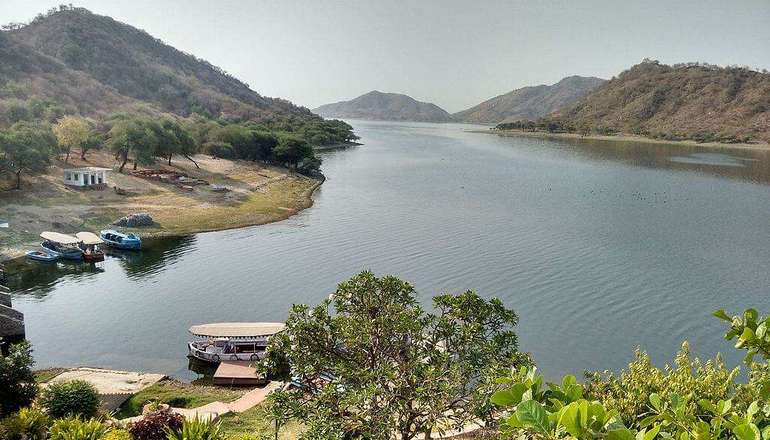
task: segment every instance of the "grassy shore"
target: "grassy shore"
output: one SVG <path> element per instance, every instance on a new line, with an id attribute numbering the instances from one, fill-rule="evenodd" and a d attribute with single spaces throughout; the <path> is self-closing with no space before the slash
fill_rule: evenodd
<path id="1" fill-rule="evenodd" d="M 225 186 L 229 190 L 222 192 L 214 191 L 210 185 L 197 185 L 190 189 L 173 183 L 151 180 L 131 175 L 130 164 L 122 174 L 113 170 L 108 178 L 110 188 L 100 191 L 74 189 L 63 185 L 62 178 L 64 169 L 88 166 L 96 166 L 116 169 L 113 157 L 107 153 L 91 152 L 85 162 L 76 157 L 66 164 L 56 159 L 45 174 L 25 177 L 21 190 L 10 189 L 11 181 L 0 181 L 0 218 L 11 223 L 9 228 L 0 229 L 0 261 L 22 256 L 25 249 L 39 246 L 39 232 L 50 230 L 71 234 L 83 230 L 96 232 L 109 226 L 114 220 L 132 213 L 146 212 L 152 215 L 155 224 L 149 227 L 125 229 L 145 237 L 176 236 L 200 232 L 229 229 L 268 223 L 285 219 L 312 205 L 312 193 L 322 182 L 289 171 L 283 168 L 248 162 L 219 159 L 201 155 L 194 157 L 200 168 L 183 158 L 175 158 L 171 165 L 159 164 L 151 168 L 178 172 L 210 183 Z M 120 194 L 113 187 L 121 188 Z"/>
<path id="2" fill-rule="evenodd" d="M 528 137 L 552 139 L 563 139 L 596 140 L 618 142 L 631 142 L 655 144 L 695 146 L 719 149 L 740 149 L 763 150 L 770 150 L 770 145 L 762 142 L 754 143 L 729 143 L 707 142 L 700 143 L 692 140 L 684 140 L 680 141 L 656 139 L 629 134 L 607 135 L 583 135 L 576 133 L 552 133 L 537 131 L 515 130 L 498 130 L 490 129 L 488 130 L 471 130 L 476 133 L 494 134 L 505 137 Z"/>

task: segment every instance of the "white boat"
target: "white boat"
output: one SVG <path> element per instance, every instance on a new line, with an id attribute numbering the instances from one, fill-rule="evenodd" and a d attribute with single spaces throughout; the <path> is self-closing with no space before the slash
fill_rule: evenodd
<path id="1" fill-rule="evenodd" d="M 264 358 L 267 345 L 270 337 L 282 331 L 285 327 L 284 323 L 264 322 L 226 322 L 197 325 L 191 327 L 188 332 L 200 339 L 188 343 L 189 356 L 206 362 L 219 363 L 223 361 L 256 361 Z"/>

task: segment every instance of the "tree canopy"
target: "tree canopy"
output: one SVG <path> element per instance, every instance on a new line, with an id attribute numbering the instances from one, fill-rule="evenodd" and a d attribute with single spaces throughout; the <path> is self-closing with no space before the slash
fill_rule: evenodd
<path id="1" fill-rule="evenodd" d="M 463 425 L 470 420 L 487 417 L 490 410 L 488 398 L 495 389 L 492 379 L 504 373 L 513 365 L 528 365 L 529 359 L 517 351 L 517 340 L 513 328 L 517 322 L 517 314 L 505 308 L 498 299 L 484 300 L 471 290 L 459 295 L 441 295 L 434 298 L 435 313 L 428 313 L 419 305 L 413 286 L 391 275 L 379 278 L 370 272 L 363 272 L 339 285 L 335 293 L 315 307 L 295 304 L 288 318 L 286 330 L 272 339 L 263 368 L 276 371 L 289 365 L 294 387 L 274 393 L 273 400 L 277 413 L 303 421 L 308 428 L 306 438 L 353 438 L 390 439 L 397 435 L 406 440 L 425 434 Z"/>

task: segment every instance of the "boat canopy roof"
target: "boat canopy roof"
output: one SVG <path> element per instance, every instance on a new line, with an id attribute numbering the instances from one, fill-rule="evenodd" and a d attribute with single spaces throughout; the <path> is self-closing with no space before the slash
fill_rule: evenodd
<path id="1" fill-rule="evenodd" d="M 90 232 L 78 232 L 75 237 L 84 243 L 82 244 L 89 245 L 94 245 L 103 244 L 103 240 L 96 235 Z"/>
<path id="2" fill-rule="evenodd" d="M 41 233 L 40 237 L 46 240 L 66 245 L 76 244 L 80 242 L 78 238 L 65 234 L 54 232 L 50 232 L 46 231 Z"/>
<path id="3" fill-rule="evenodd" d="M 234 322 L 226 323 L 212 323 L 192 326 L 189 330 L 193 335 L 201 337 L 230 338 L 249 338 L 271 336 L 282 331 L 285 327 L 285 323 L 265 322 Z"/>

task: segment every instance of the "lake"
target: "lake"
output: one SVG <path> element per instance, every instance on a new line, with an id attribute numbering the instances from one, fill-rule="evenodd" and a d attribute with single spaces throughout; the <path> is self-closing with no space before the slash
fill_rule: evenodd
<path id="1" fill-rule="evenodd" d="M 336 284 L 367 268 L 379 275 L 394 274 L 413 283 L 427 306 L 434 294 L 472 289 L 486 297 L 499 297 L 519 314 L 520 350 L 530 352 L 547 377 L 598 369 L 620 369 L 630 361 L 637 346 L 648 351 L 659 365 L 670 362 L 685 338 L 696 353 L 707 357 L 721 351 L 731 365 L 742 358 L 723 337 L 724 325 L 709 314 L 719 307 L 738 313 L 748 306 L 770 312 L 770 155 L 766 152 L 634 143 L 504 137 L 468 131 L 485 128 L 465 125 L 351 121 L 364 146 L 323 153 L 323 171 L 328 179 L 316 194 L 314 206 L 285 221 L 274 224 L 158 241 L 145 251 L 111 256 L 98 266 L 29 264 L 11 279 L 14 306 L 25 313 L 28 337 L 34 345 L 37 368 L 79 365 L 160 372 L 184 379 L 195 378 L 185 356 L 189 325 L 218 321 L 283 321 L 292 303 L 317 303 L 335 289 Z"/>

